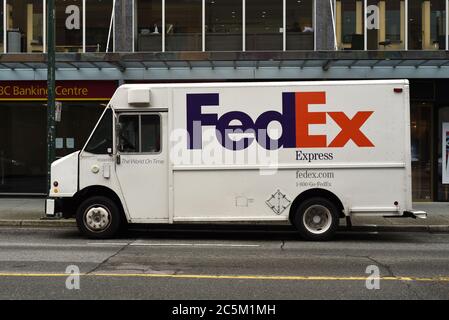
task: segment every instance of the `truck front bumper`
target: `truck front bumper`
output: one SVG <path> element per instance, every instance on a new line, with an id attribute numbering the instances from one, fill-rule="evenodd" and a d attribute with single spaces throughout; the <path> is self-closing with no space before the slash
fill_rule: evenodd
<path id="1" fill-rule="evenodd" d="M 46 216 L 54 216 L 55 214 L 55 199 L 51 199 L 47 198 L 45 204 L 45 210 Z"/>
<path id="2" fill-rule="evenodd" d="M 60 199 L 52 198 L 47 198 L 45 204 L 45 212 L 47 217 L 60 217 L 61 215 L 62 204 Z"/>

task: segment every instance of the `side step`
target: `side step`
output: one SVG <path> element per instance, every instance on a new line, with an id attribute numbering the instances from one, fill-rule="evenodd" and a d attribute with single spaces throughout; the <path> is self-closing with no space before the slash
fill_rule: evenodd
<path id="1" fill-rule="evenodd" d="M 424 211 L 418 210 L 415 210 L 411 211 L 404 211 L 403 215 L 404 217 L 408 217 L 416 219 L 416 218 L 425 219 L 427 218 L 427 213 Z"/>
<path id="2" fill-rule="evenodd" d="M 395 215 L 389 216 L 387 215 L 382 217 L 387 218 L 410 218 L 417 219 L 417 218 L 421 219 L 425 219 L 427 218 L 427 214 L 425 211 L 417 210 L 414 210 L 410 211 L 404 211 L 402 215 Z"/>

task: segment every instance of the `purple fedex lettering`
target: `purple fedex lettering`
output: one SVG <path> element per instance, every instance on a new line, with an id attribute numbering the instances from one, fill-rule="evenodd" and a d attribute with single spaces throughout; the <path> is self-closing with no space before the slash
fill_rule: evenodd
<path id="1" fill-rule="evenodd" d="M 254 121 L 249 115 L 242 111 L 233 111 L 223 114 L 219 119 L 217 114 L 208 113 L 202 114 L 202 106 L 219 106 L 219 93 L 197 94 L 187 94 L 187 128 L 190 138 L 188 149 L 202 149 L 202 126 L 215 126 L 217 138 L 222 146 L 230 150 L 241 150 L 246 148 L 256 139 L 259 145 L 268 150 L 274 150 L 281 147 L 288 148 L 314 148 L 323 147 L 342 148 L 351 140 L 359 147 L 374 147 L 374 145 L 361 130 L 362 126 L 373 113 L 373 111 L 359 111 L 351 118 L 343 112 L 312 112 L 308 110 L 309 105 L 326 103 L 326 93 L 322 91 L 317 92 L 288 92 L 282 94 L 282 113 L 272 110 L 264 112 Z M 309 125 L 326 125 L 326 113 L 340 126 L 341 130 L 334 140 L 328 144 L 326 135 L 310 135 L 309 130 Z M 282 128 L 282 134 L 278 140 L 272 140 L 267 131 L 271 122 L 278 122 Z M 240 135 L 240 140 L 231 139 L 230 134 Z M 242 133 L 249 134 L 255 136 L 250 138 L 241 136 Z"/>
<path id="2" fill-rule="evenodd" d="M 229 149 L 234 150 L 240 150 L 245 149 L 253 142 L 254 138 L 246 137 L 242 138 L 238 140 L 234 140 L 229 137 L 229 134 L 238 133 L 250 133 L 255 135 L 254 128 L 253 130 L 254 124 L 251 118 L 246 113 L 238 111 L 234 111 L 225 114 L 219 119 L 216 127 L 217 131 L 217 137 L 223 146 Z M 239 121 L 242 124 L 236 125 L 238 124 L 230 125 L 235 120 Z"/>
<path id="3" fill-rule="evenodd" d="M 205 114 L 201 112 L 202 106 L 219 106 L 219 95 L 215 93 L 210 93 L 206 94 L 187 94 L 187 130 L 189 134 L 188 149 L 202 149 L 202 126 L 216 126 L 216 132 L 217 138 L 224 147 L 233 150 L 239 150 L 247 148 L 255 138 L 242 138 L 239 140 L 232 140 L 228 135 L 234 133 L 243 133 L 254 132 L 254 124 L 251 118 L 245 113 L 237 111 L 226 113 L 219 120 L 217 114 Z M 233 120 L 239 121 L 241 125 L 230 125 Z"/>
<path id="4" fill-rule="evenodd" d="M 214 106 L 218 106 L 219 102 L 219 95 L 214 93 L 209 94 L 187 94 L 187 130 L 190 138 L 188 142 L 188 149 L 202 149 L 202 133 L 201 126 L 212 125 L 216 125 L 218 117 L 217 114 L 201 114 L 201 107 L 210 105 Z M 195 126 L 199 124 L 199 129 Z"/>
<path id="5" fill-rule="evenodd" d="M 266 149 L 271 149 L 270 146 L 277 146 L 276 149 L 281 147 L 288 148 L 295 147 L 295 105 L 294 94 L 288 93 L 283 93 L 282 98 L 282 113 L 275 111 L 267 111 L 261 114 L 257 119 L 255 125 L 258 132 L 258 142 Z M 282 134 L 279 140 L 275 141 L 270 138 L 267 131 L 268 125 L 274 121 L 280 122 L 282 129 Z M 265 141 L 265 143 L 261 142 Z"/>
<path id="6" fill-rule="evenodd" d="M 234 111 L 226 113 L 218 119 L 217 114 L 202 114 L 202 106 L 219 106 L 219 94 L 215 93 L 209 93 L 207 94 L 187 94 L 187 130 L 190 137 L 188 144 L 189 149 L 202 149 L 202 126 L 216 126 L 217 134 L 217 138 L 224 147 L 231 150 L 241 150 L 246 148 L 253 142 L 254 138 L 250 137 L 243 137 L 239 140 L 233 140 L 228 136 L 233 133 L 251 133 L 262 147 L 269 150 L 282 147 L 291 148 L 295 147 L 295 97 L 293 93 L 283 93 L 283 102 L 282 113 L 275 111 L 267 111 L 261 114 L 254 123 L 249 115 L 242 111 Z M 268 125 L 274 121 L 279 122 L 282 128 L 282 136 L 277 140 L 271 139 L 267 132 Z M 233 122 L 239 122 L 239 124 L 230 124 Z"/>

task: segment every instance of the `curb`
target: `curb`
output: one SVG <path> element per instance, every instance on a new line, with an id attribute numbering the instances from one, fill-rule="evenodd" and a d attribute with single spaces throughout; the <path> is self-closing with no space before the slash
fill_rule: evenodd
<path id="1" fill-rule="evenodd" d="M 449 225 L 374 225 L 356 225 L 349 229 L 342 225 L 337 231 L 352 232 L 422 232 L 434 233 L 439 232 L 449 232 Z M 33 219 L 25 220 L 0 220 L 0 227 L 28 227 L 32 228 L 47 227 L 76 227 L 76 221 L 73 219 L 39 219 L 31 220 Z"/>
<path id="2" fill-rule="evenodd" d="M 391 225 L 387 226 L 373 225 L 364 225 L 360 226 L 353 226 L 349 229 L 345 229 L 345 227 L 342 227 L 342 230 L 346 230 L 349 232 L 354 232 L 362 231 L 371 232 L 375 231 L 382 232 L 426 232 L 430 233 L 443 232 L 449 232 L 449 225 Z"/>
<path id="3" fill-rule="evenodd" d="M 42 219 L 40 220 L 0 220 L 0 227 L 34 227 L 38 228 L 39 227 L 76 227 L 76 221 L 73 219 L 62 219 L 60 220 Z"/>

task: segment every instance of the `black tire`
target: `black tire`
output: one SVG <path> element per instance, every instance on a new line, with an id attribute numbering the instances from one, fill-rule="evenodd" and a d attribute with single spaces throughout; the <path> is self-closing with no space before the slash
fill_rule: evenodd
<path id="1" fill-rule="evenodd" d="M 339 223 L 339 215 L 337 207 L 333 202 L 325 198 L 319 197 L 315 197 L 304 200 L 296 209 L 296 212 L 294 213 L 293 222 L 302 238 L 306 240 L 318 241 L 322 241 L 331 239 L 337 230 Z M 315 217 L 320 217 L 319 222 L 314 221 Z M 305 215 L 307 211 L 307 215 Z"/>
<path id="2" fill-rule="evenodd" d="M 76 219 L 78 228 L 81 233 L 86 236 L 93 239 L 103 239 L 110 238 L 117 234 L 123 224 L 121 211 L 115 202 L 108 197 L 100 196 L 93 196 L 83 201 L 79 206 L 76 213 Z M 97 215 L 94 220 L 91 215 Z M 95 220 L 99 217 L 99 221 Z M 109 217 L 106 220 L 105 216 Z M 96 229 L 93 225 L 98 227 Z"/>

